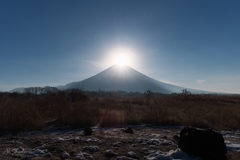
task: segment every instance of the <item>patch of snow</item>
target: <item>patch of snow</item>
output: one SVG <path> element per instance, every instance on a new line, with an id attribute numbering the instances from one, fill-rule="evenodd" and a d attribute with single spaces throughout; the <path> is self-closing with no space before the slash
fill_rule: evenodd
<path id="1" fill-rule="evenodd" d="M 28 152 L 28 154 L 32 156 L 30 157 L 36 157 L 41 156 L 45 154 L 45 151 L 40 149 L 34 149 Z"/>
<path id="2" fill-rule="evenodd" d="M 65 139 L 60 137 L 56 138 L 53 138 L 53 140 L 60 141 L 65 141 Z"/>
<path id="3" fill-rule="evenodd" d="M 83 154 L 82 153 L 78 153 L 76 156 L 76 159 L 79 160 L 85 160 L 85 158 Z"/>
<path id="4" fill-rule="evenodd" d="M 168 152 L 157 151 L 157 152 L 150 154 L 147 156 L 145 156 L 147 160 L 202 160 L 198 157 L 196 157 L 190 156 L 186 153 L 182 151 L 179 148 L 175 150 L 171 150 Z"/>
<path id="5" fill-rule="evenodd" d="M 240 137 L 237 133 L 235 133 L 232 131 L 221 131 L 221 135 L 222 134 L 224 138 L 230 138 L 239 139 Z"/>
<path id="6" fill-rule="evenodd" d="M 136 160 L 136 159 L 124 156 L 119 156 L 118 155 L 117 160 Z"/>
<path id="7" fill-rule="evenodd" d="M 143 144 L 156 145 L 170 145 L 178 147 L 177 146 L 174 142 L 168 140 L 160 139 L 151 139 L 141 138 L 137 138 L 136 142 Z"/>
<path id="8" fill-rule="evenodd" d="M 91 142 L 102 143 L 102 141 L 96 138 L 93 137 L 91 138 L 84 139 L 81 141 L 86 142 Z"/>
<path id="9" fill-rule="evenodd" d="M 226 131 L 225 130 L 221 131 L 221 133 L 222 135 L 227 134 L 234 134 L 234 132 L 232 131 Z"/>
<path id="10" fill-rule="evenodd" d="M 31 157 L 47 156 L 46 155 L 50 153 L 46 151 L 48 150 L 43 148 L 45 148 L 45 145 L 40 146 L 38 147 L 28 151 L 28 155 Z"/>
<path id="11" fill-rule="evenodd" d="M 61 142 L 59 141 L 77 141 L 81 139 L 78 137 L 64 136 L 66 137 L 61 137 L 53 138 L 53 140 Z"/>
<path id="12" fill-rule="evenodd" d="M 147 155 L 153 154 L 157 152 L 156 150 L 146 150 L 148 149 L 144 150 L 144 154 Z"/>
<path id="13" fill-rule="evenodd" d="M 14 154 L 23 154 L 24 152 L 24 148 L 22 147 L 18 147 L 20 148 L 15 148 L 11 150 L 11 153 Z"/>
<path id="14" fill-rule="evenodd" d="M 82 154 L 86 157 L 92 156 L 91 155 L 85 152 L 82 152 Z"/>
<path id="15" fill-rule="evenodd" d="M 228 151 L 235 151 L 240 152 L 240 144 L 234 143 L 230 141 L 225 140 L 225 143 Z"/>
<path id="16" fill-rule="evenodd" d="M 147 143 L 149 140 L 150 139 L 142 138 L 137 138 L 136 142 L 139 143 Z"/>
<path id="17" fill-rule="evenodd" d="M 160 137 L 160 134 L 149 134 L 148 137 Z"/>
<path id="18" fill-rule="evenodd" d="M 17 141 L 13 141 L 15 140 L 11 141 L 8 141 L 5 143 L 9 144 L 13 144 L 22 145 L 24 143 Z"/>
<path id="19" fill-rule="evenodd" d="M 87 157 L 91 159 L 93 159 L 93 157 L 89 154 L 85 152 L 81 152 L 77 154 L 76 157 L 77 160 L 85 160 L 85 156 L 87 159 Z"/>

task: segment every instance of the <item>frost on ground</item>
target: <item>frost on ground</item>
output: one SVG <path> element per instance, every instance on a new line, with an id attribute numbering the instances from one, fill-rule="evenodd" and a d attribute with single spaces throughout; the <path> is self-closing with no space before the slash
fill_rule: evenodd
<path id="1" fill-rule="evenodd" d="M 222 131 L 221 133 L 223 136 L 225 140 L 225 143 L 227 147 L 228 152 L 229 151 L 233 151 L 240 152 L 240 130 L 236 130 L 238 131 L 233 132 L 235 131 Z"/>
<path id="2" fill-rule="evenodd" d="M 146 160 L 177 160 L 175 159 L 180 160 L 201 160 L 200 158 L 196 157 L 189 156 L 189 155 L 182 151 L 179 148 L 175 150 L 171 150 L 168 152 L 157 151 L 154 153 L 152 153 L 147 156 L 144 156 L 148 159 Z"/>
<path id="3" fill-rule="evenodd" d="M 181 160 L 199 160 L 199 157 L 192 157 L 179 149 L 177 145 L 177 138 L 180 132 L 183 127 L 170 127 L 148 126 L 138 126 L 130 126 L 133 130 L 133 134 L 124 133 L 124 128 L 106 128 L 94 127 L 92 135 L 86 136 L 83 132 L 84 129 L 51 129 L 49 131 L 39 132 L 21 133 L 15 136 L 11 135 L 0 137 L 0 159 L 9 160 L 14 159 L 75 159 L 79 160 L 90 159 L 107 159 L 132 160 L 138 159 L 139 160 L 172 160 L 176 159 Z M 240 131 L 222 131 L 227 147 L 228 153 L 230 156 L 229 160 L 233 159 L 240 159 Z"/>
<path id="4" fill-rule="evenodd" d="M 240 144 L 234 143 L 230 141 L 225 140 L 225 143 L 227 147 L 228 152 L 229 151 L 235 151 L 240 152 Z"/>
<path id="5" fill-rule="evenodd" d="M 168 140 L 160 139 L 151 139 L 141 138 L 137 138 L 137 141 L 135 142 L 143 144 L 156 145 L 169 145 L 178 146 L 173 142 Z"/>
<path id="6" fill-rule="evenodd" d="M 130 157 L 123 156 L 119 156 L 118 155 L 117 160 L 138 160 Z"/>

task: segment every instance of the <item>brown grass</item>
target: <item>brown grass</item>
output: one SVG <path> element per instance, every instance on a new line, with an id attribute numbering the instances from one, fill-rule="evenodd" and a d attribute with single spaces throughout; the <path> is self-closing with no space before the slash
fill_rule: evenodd
<path id="1" fill-rule="evenodd" d="M 46 128 L 46 122 L 55 118 L 55 124 L 59 126 L 64 126 L 68 125 L 74 127 L 81 127 L 99 125 L 107 127 L 128 124 L 136 124 L 149 123 L 159 125 L 183 125 L 199 127 L 210 127 L 216 129 L 240 129 L 240 96 L 210 96 L 198 95 L 180 96 L 148 99 L 140 98 L 105 99 L 92 99 L 85 101 L 79 101 L 72 103 L 68 102 L 67 95 L 63 92 L 55 94 L 51 94 L 43 96 L 18 97 L 10 97 L 6 96 L 0 98 L 0 132 L 2 133 L 23 131 L 38 130 Z"/>

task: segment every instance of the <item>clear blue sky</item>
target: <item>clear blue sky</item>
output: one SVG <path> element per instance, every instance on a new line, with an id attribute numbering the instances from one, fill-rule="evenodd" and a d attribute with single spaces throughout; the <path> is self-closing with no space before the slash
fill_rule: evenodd
<path id="1" fill-rule="evenodd" d="M 43 86 L 49 85 L 55 86 L 85 79 L 111 66 L 116 48 L 131 50 L 130 66 L 143 73 L 157 80 L 190 88 L 212 91 L 236 93 L 240 93 L 240 0 L 229 1 L 215 0 L 150 0 L 118 0 L 111 1 L 73 0 L 69 1 L 63 0 L 0 0 L 0 91 L 7 91 L 18 87 Z"/>

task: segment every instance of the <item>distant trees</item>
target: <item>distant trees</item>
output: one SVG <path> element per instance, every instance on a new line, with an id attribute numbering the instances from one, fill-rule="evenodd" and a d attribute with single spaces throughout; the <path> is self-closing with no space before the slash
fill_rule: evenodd
<path id="1" fill-rule="evenodd" d="M 24 91 L 26 93 L 41 94 L 55 93 L 59 91 L 57 88 L 49 86 L 45 86 L 47 87 L 33 87 L 25 88 Z"/>
<path id="2" fill-rule="evenodd" d="M 92 98 L 136 98 L 136 97 L 141 98 L 146 97 L 144 98 L 150 99 L 156 97 L 165 97 L 181 95 L 186 96 L 191 95 L 191 92 L 186 89 L 183 89 L 182 92 L 178 93 L 167 94 L 156 92 L 154 92 L 149 89 L 144 92 L 140 92 L 134 91 L 136 92 L 130 91 L 131 92 L 123 91 L 106 91 L 99 89 L 97 91 L 93 91 L 74 89 L 70 89 L 68 90 L 64 90 L 65 94 L 68 95 L 69 99 L 72 99 L 69 101 L 73 101 L 78 99 L 74 97 L 82 97 L 79 99 L 88 99 L 82 94 L 84 93 L 87 97 Z M 44 87 L 33 87 L 25 88 L 24 91 L 25 94 L 31 94 L 35 95 L 48 94 L 61 92 L 61 90 L 57 89 L 59 88 L 48 86 Z"/>
<path id="3" fill-rule="evenodd" d="M 182 95 L 185 96 L 191 95 L 191 92 L 186 89 L 182 89 Z"/>
<path id="4" fill-rule="evenodd" d="M 153 98 L 154 95 L 152 91 L 150 90 L 148 90 L 144 92 L 144 96 L 149 99 L 152 98 Z"/>

